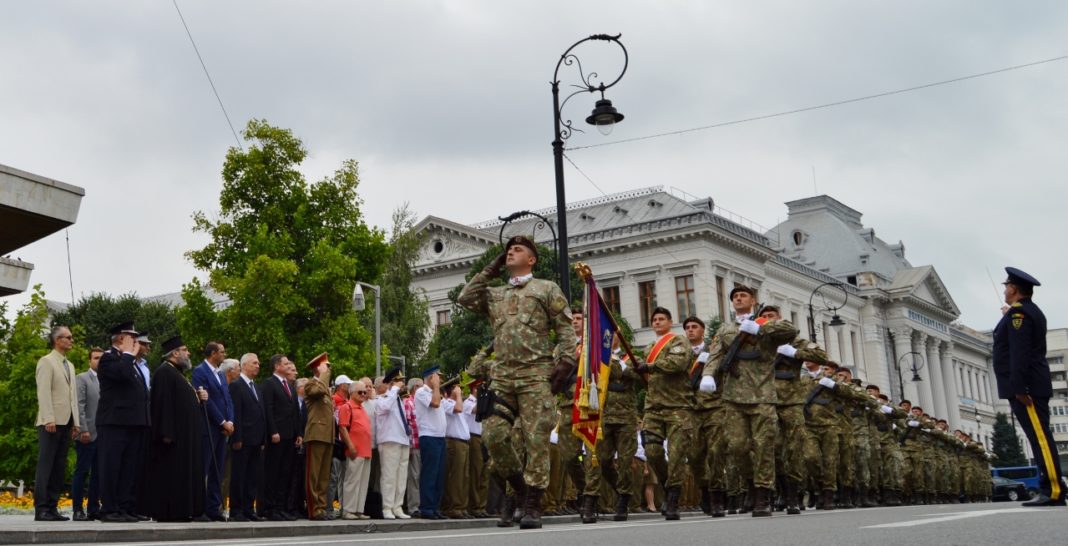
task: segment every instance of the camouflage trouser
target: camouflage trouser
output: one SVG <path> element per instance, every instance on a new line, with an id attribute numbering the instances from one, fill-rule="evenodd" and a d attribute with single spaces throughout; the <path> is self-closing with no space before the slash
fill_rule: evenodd
<path id="1" fill-rule="evenodd" d="M 777 470 L 787 479 L 794 483 L 803 484 L 806 476 L 805 457 L 804 453 L 807 431 L 802 405 L 795 404 L 776 407 L 781 434 L 777 434 L 778 444 Z"/>
<path id="2" fill-rule="evenodd" d="M 877 489 L 881 487 L 883 470 L 882 467 L 882 447 L 877 435 L 870 436 L 869 444 L 870 446 L 869 460 L 869 467 L 871 476 L 869 489 Z"/>
<path id="3" fill-rule="evenodd" d="M 695 445 L 693 461 L 694 474 L 700 486 L 715 491 L 727 491 L 727 444 L 724 432 L 723 419 L 725 414 L 722 407 L 698 410 L 694 412 L 695 422 Z"/>
<path id="4" fill-rule="evenodd" d="M 867 490 L 872 485 L 871 474 L 871 470 L 869 465 L 871 454 L 870 438 L 866 435 L 859 435 L 854 435 L 854 481 L 845 483 L 852 485 L 860 491 Z"/>
<path id="5" fill-rule="evenodd" d="M 922 453 L 922 461 L 923 467 L 922 471 L 925 484 L 925 493 L 934 494 L 938 492 L 938 479 L 937 458 L 935 450 L 930 444 L 924 446 Z"/>
<path id="6" fill-rule="evenodd" d="M 775 404 L 741 404 L 725 402 L 726 411 L 725 424 L 730 456 L 740 468 L 751 463 L 753 484 L 757 487 L 771 489 L 775 489 L 775 438 L 778 433 L 778 420 Z"/>
<path id="7" fill-rule="evenodd" d="M 499 415 L 493 414 L 483 422 L 483 440 L 492 459 L 498 476 L 504 478 L 521 472 L 527 485 L 540 488 L 547 488 L 549 484 L 549 438 L 556 419 L 554 398 L 551 394 L 548 381 L 514 380 L 504 377 L 493 381 L 493 389 L 498 397 L 519 411 L 515 424 L 519 429 L 521 442 L 516 442 L 511 425 Z"/>
<path id="8" fill-rule="evenodd" d="M 902 491 L 902 454 L 896 439 L 892 437 L 891 438 L 880 442 L 881 454 L 881 477 L 880 484 L 883 490 L 896 491 Z"/>
<path id="9" fill-rule="evenodd" d="M 573 406 L 559 407 L 560 413 L 558 431 L 558 442 L 560 453 L 562 469 L 570 479 L 573 486 L 579 489 L 580 494 L 586 485 L 586 471 L 583 464 L 583 441 L 572 431 L 573 417 Z"/>
<path id="10" fill-rule="evenodd" d="M 599 495 L 603 481 L 617 493 L 631 495 L 635 493 L 632 483 L 631 461 L 637 449 L 637 429 L 636 422 L 625 424 L 602 424 L 602 436 L 596 443 L 597 467 L 593 467 L 593 458 L 587 458 L 588 469 L 586 475 L 587 479 L 585 491 L 585 495 Z"/>
<path id="11" fill-rule="evenodd" d="M 840 428 L 838 429 L 839 443 L 838 478 L 840 486 L 851 487 L 854 485 L 856 475 L 855 468 L 855 439 L 853 435 L 851 427 Z"/>
<path id="12" fill-rule="evenodd" d="M 649 465 L 664 488 L 682 487 L 685 476 L 685 467 L 689 462 L 693 441 L 693 419 L 691 410 L 650 410 L 645 413 L 643 427 L 645 451 Z M 664 450 L 663 440 L 667 440 L 668 452 Z"/>
<path id="13" fill-rule="evenodd" d="M 819 489 L 824 490 L 833 490 L 837 489 L 839 446 L 839 434 L 836 426 L 817 426 L 809 425 L 809 430 L 813 438 L 819 447 L 819 451 L 822 456 L 819 460 L 817 468 L 819 469 Z"/>
<path id="14" fill-rule="evenodd" d="M 904 480 L 904 490 L 908 493 L 912 494 L 917 493 L 923 493 L 927 492 L 925 477 L 923 454 L 920 446 L 916 445 L 902 451 L 904 462 L 903 472 Z"/>
<path id="15" fill-rule="evenodd" d="M 549 483 L 544 495 L 543 508 L 545 512 L 557 512 L 563 503 L 562 495 L 563 485 L 563 474 L 560 462 L 560 454 L 558 444 L 550 444 L 549 448 L 550 470 L 550 476 Z"/>

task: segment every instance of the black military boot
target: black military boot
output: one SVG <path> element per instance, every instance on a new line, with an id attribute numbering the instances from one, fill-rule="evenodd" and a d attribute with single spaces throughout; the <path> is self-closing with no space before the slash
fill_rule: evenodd
<path id="1" fill-rule="evenodd" d="M 526 493 L 523 506 L 523 515 L 520 521 L 520 529 L 540 529 L 542 526 L 541 516 L 542 504 L 542 497 L 544 493 L 544 489 L 531 486 L 526 488 Z"/>
<path id="2" fill-rule="evenodd" d="M 759 487 L 754 488 L 753 501 L 752 517 L 770 517 L 772 513 L 769 499 L 772 493 L 770 489 Z"/>
<path id="3" fill-rule="evenodd" d="M 727 509 L 726 513 L 729 515 L 733 515 L 738 513 L 738 505 L 739 503 L 737 495 L 727 495 Z"/>
<path id="4" fill-rule="evenodd" d="M 617 494 L 615 506 L 615 513 L 613 516 L 613 521 L 627 521 L 628 517 L 628 509 L 631 496 L 630 494 Z"/>
<path id="5" fill-rule="evenodd" d="M 901 502 L 900 503 L 899 492 L 894 490 L 885 490 L 883 497 L 883 504 L 886 506 L 900 506 Z"/>
<path id="6" fill-rule="evenodd" d="M 725 517 L 726 513 L 725 508 L 725 493 L 722 491 L 710 491 L 710 515 L 714 518 Z"/>
<path id="7" fill-rule="evenodd" d="M 831 510 L 835 509 L 834 500 L 834 491 L 830 489 L 826 489 L 821 492 L 821 496 L 820 503 L 818 509 L 823 510 Z"/>
<path id="8" fill-rule="evenodd" d="M 521 474 L 516 474 L 507 478 L 506 482 L 512 486 L 512 494 L 505 497 L 500 513 L 500 517 L 497 523 L 497 527 L 511 527 L 517 518 L 517 514 L 522 507 L 526 494 L 526 486 Z M 502 491 L 506 491 L 506 487 L 501 486 Z"/>
<path id="9" fill-rule="evenodd" d="M 666 520 L 679 520 L 680 517 L 678 505 L 681 494 L 681 487 L 676 486 L 667 489 L 666 494 L 664 515 Z"/>
<path id="10" fill-rule="evenodd" d="M 783 496 L 786 503 L 785 509 L 787 514 L 795 515 L 801 512 L 798 501 L 798 496 L 797 491 L 799 485 L 791 480 L 786 480 Z"/>
<path id="11" fill-rule="evenodd" d="M 750 512 L 753 508 L 755 492 L 754 490 L 755 488 L 751 481 L 748 488 L 738 512 L 742 514 Z"/>
<path id="12" fill-rule="evenodd" d="M 583 502 L 581 510 L 581 519 L 583 524 L 596 523 L 597 521 L 597 506 L 598 496 L 586 495 L 583 498 Z"/>
<path id="13" fill-rule="evenodd" d="M 853 508 L 851 498 L 852 492 L 852 488 L 841 486 L 838 491 L 838 508 L 848 509 Z"/>
<path id="14" fill-rule="evenodd" d="M 711 515 L 711 496 L 710 491 L 706 488 L 702 488 L 701 493 L 701 499 L 699 505 L 702 512 L 706 515 Z"/>
<path id="15" fill-rule="evenodd" d="M 859 493 L 859 506 L 863 508 L 870 508 L 878 505 L 872 501 L 872 495 L 866 490 L 861 490 Z"/>

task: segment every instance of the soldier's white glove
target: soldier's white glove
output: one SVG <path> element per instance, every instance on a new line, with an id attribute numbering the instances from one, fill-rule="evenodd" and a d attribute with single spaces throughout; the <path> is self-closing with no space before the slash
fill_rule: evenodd
<path id="1" fill-rule="evenodd" d="M 819 380 L 818 384 L 826 388 L 831 389 L 835 388 L 836 382 L 832 379 L 828 377 L 824 377 Z"/>
<path id="2" fill-rule="evenodd" d="M 778 347 L 777 353 L 785 356 L 791 358 L 795 356 L 797 352 L 796 348 L 789 344 L 783 344 Z"/>
<path id="3" fill-rule="evenodd" d="M 714 393 L 717 387 L 714 378 L 706 375 L 702 377 L 699 387 L 700 392 L 710 393 Z"/>
<path id="4" fill-rule="evenodd" d="M 621 370 L 625 372 L 628 367 L 628 366 L 626 362 L 621 360 L 620 363 Z"/>
<path id="5" fill-rule="evenodd" d="M 757 335 L 761 326 L 754 321 L 747 319 L 740 323 L 739 328 L 741 332 L 747 333 L 751 335 Z"/>
<path id="6" fill-rule="evenodd" d="M 893 408 L 891 406 L 887 405 L 882 405 L 880 408 L 883 413 L 888 415 L 892 413 L 893 412 Z"/>
<path id="7" fill-rule="evenodd" d="M 701 352 L 698 356 L 696 361 L 702 364 L 707 364 L 708 361 L 711 355 L 707 352 Z"/>
<path id="8" fill-rule="evenodd" d="M 909 427 L 916 428 L 920 427 L 920 422 L 916 420 L 910 420 L 906 422 Z"/>

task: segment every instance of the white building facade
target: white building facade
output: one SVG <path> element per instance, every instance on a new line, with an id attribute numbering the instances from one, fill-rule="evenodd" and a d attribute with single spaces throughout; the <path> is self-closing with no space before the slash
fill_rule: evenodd
<path id="1" fill-rule="evenodd" d="M 653 341 L 648 314 L 658 304 L 672 311 L 677 324 L 691 314 L 706 320 L 730 315 L 729 291 L 739 283 L 757 289 L 759 301 L 779 306 L 785 319 L 792 321 L 808 338 L 809 302 L 813 302 L 816 339 L 833 360 L 850 367 L 867 383 L 874 383 L 896 400 L 904 396 L 935 416 L 946 418 L 952 427 L 979 434 L 988 446 L 995 412 L 989 337 L 955 323 L 960 311 L 932 265 L 914 267 L 906 260 L 904 244 L 887 244 L 861 223 L 861 213 L 825 195 L 788 202 L 788 219 L 768 231 L 716 207 L 711 198 L 696 198 L 656 186 L 571 204 L 566 208 L 570 260 L 589 263 L 606 302 L 633 326 L 638 345 Z M 425 234 L 424 246 L 414 270 L 414 287 L 426 290 L 433 325 L 447 324 L 453 310 L 447 293 L 460 285 L 473 262 L 501 239 L 502 222 L 491 221 L 469 226 L 430 215 L 416 227 Z M 536 219 L 529 218 L 506 225 L 502 237 L 523 233 L 552 248 L 552 236 L 547 229 L 535 230 Z M 555 222 L 555 208 L 537 211 Z M 835 313 L 846 325 L 829 327 Z M 842 288 L 822 285 L 838 282 Z"/>

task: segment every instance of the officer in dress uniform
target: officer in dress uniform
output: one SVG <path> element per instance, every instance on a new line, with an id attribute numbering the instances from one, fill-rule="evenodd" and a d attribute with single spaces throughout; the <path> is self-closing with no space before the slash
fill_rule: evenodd
<path id="1" fill-rule="evenodd" d="M 1004 284 L 1005 307 L 1002 318 L 994 329 L 993 362 L 999 397 L 1008 400 L 1016 419 L 1024 430 L 1035 456 L 1040 475 L 1040 494 L 1030 501 L 1023 503 L 1024 506 L 1065 506 L 1065 486 L 1061 479 L 1059 457 L 1049 424 L 1049 400 L 1052 395 L 1052 386 L 1049 367 L 1046 357 L 1046 317 L 1032 301 L 1033 288 L 1041 285 L 1034 277 L 1014 267 L 1005 267 L 1008 277 Z"/>

